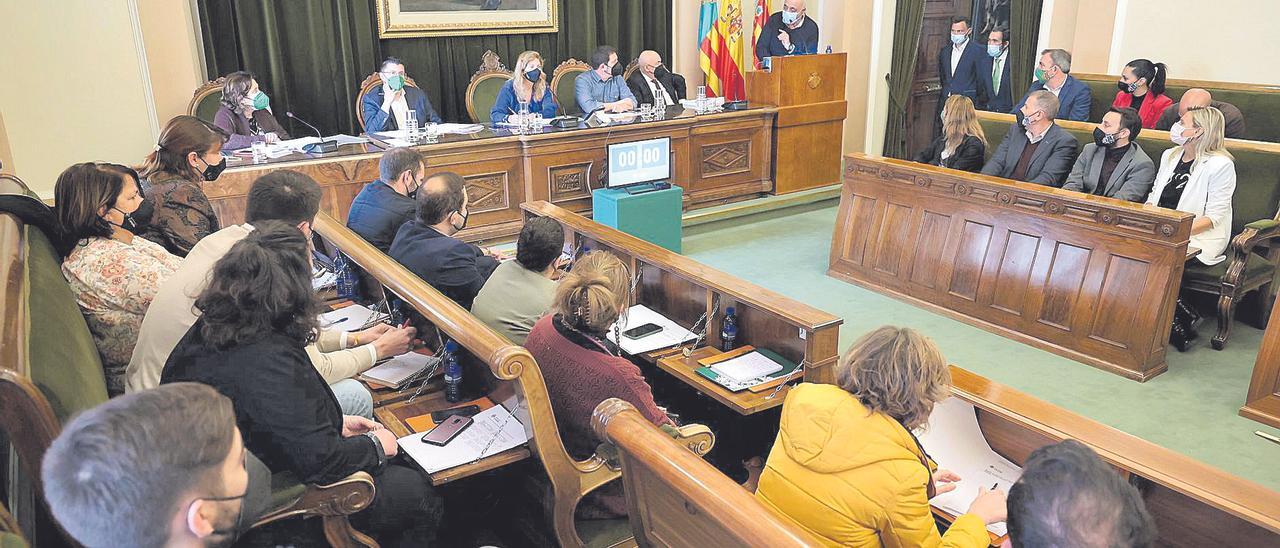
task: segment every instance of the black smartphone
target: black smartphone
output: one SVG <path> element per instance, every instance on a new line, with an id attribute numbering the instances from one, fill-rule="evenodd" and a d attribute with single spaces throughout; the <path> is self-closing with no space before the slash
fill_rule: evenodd
<path id="1" fill-rule="evenodd" d="M 480 411 L 479 406 L 474 404 L 465 406 L 437 411 L 433 412 L 431 416 L 433 422 L 438 424 L 444 422 L 449 416 L 458 415 L 465 417 L 470 417 L 476 415 Z"/>
<path id="2" fill-rule="evenodd" d="M 457 415 L 452 415 L 422 436 L 422 441 L 429 444 L 440 446 L 444 446 L 473 423 L 473 419 L 469 417 L 465 417 Z"/>
<path id="3" fill-rule="evenodd" d="M 646 323 L 622 332 L 622 335 L 630 339 L 639 339 L 652 334 L 662 331 L 662 327 L 654 323 Z"/>

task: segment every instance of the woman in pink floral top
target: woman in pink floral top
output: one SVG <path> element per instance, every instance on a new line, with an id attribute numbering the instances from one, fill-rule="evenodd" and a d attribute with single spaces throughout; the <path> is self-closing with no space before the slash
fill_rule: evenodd
<path id="1" fill-rule="evenodd" d="M 71 166 L 60 175 L 55 186 L 56 211 L 61 229 L 64 258 L 61 268 L 85 317 L 102 359 L 109 395 L 114 396 L 123 393 L 126 367 L 130 359 L 141 322 L 160 284 L 180 266 L 181 259 L 169 253 L 161 245 L 134 236 L 132 215 L 142 202 L 136 171 L 116 164 L 82 163 Z"/>

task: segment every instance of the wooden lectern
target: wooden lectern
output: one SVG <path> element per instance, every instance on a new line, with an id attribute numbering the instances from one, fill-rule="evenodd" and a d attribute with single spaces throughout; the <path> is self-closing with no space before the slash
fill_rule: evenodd
<path id="1" fill-rule="evenodd" d="M 846 53 L 831 54 L 772 57 L 770 71 L 749 71 L 746 75 L 746 90 L 749 101 L 777 106 L 773 137 L 775 195 L 840 183 L 841 169 L 843 124 L 847 111 L 845 92 Z"/>

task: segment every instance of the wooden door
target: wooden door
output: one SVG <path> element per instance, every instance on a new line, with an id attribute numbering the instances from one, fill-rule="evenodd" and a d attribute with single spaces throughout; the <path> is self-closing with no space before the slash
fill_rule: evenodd
<path id="1" fill-rule="evenodd" d="M 971 14 L 973 0 L 926 0 L 921 33 L 918 45 L 916 68 L 907 109 L 907 158 L 911 158 L 918 151 L 926 147 L 940 131 L 939 118 L 941 83 L 938 77 L 938 57 L 942 48 L 949 46 L 951 19 L 958 15 Z"/>

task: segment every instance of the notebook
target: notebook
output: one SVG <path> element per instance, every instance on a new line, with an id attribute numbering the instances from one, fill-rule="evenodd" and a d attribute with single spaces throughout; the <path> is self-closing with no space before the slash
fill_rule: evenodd
<path id="1" fill-rule="evenodd" d="M 756 351 L 750 351 L 742 355 L 718 362 L 709 367 L 721 377 L 727 377 L 739 383 L 746 383 L 759 378 L 771 375 L 782 370 L 783 366 L 760 353 Z"/>
<path id="2" fill-rule="evenodd" d="M 377 312 L 361 305 L 353 304 L 348 306 L 319 315 L 320 326 L 324 329 L 338 329 L 344 331 L 357 331 L 368 327 L 375 323 L 387 320 L 389 315 Z"/>
<path id="3" fill-rule="evenodd" d="M 396 389 L 399 389 L 408 380 L 437 362 L 438 358 L 414 352 L 408 352 L 369 369 L 359 375 L 359 379 Z"/>

